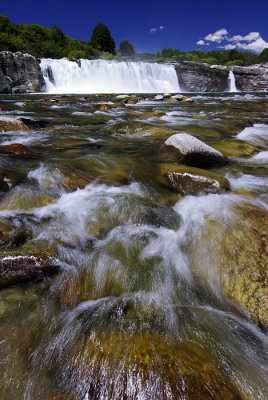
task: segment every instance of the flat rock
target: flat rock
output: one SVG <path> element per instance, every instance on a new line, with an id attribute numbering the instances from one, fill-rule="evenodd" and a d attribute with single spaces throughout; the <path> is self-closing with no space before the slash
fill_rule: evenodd
<path id="1" fill-rule="evenodd" d="M 8 154 L 20 155 L 24 155 L 33 156 L 37 155 L 37 152 L 21 144 L 17 143 L 9 145 L 1 145 L 0 148 L 0 152 Z"/>
<path id="2" fill-rule="evenodd" d="M 224 156 L 222 153 L 208 145 L 196 138 L 188 134 L 184 133 L 179 133 L 170 137 L 165 141 L 165 145 L 171 148 L 176 154 L 178 162 L 187 165 L 195 167 L 199 167 L 204 168 L 223 165 L 227 164 L 228 160 Z"/>
<path id="3" fill-rule="evenodd" d="M 229 183 L 227 179 L 219 175 L 206 170 L 201 169 L 192 167 L 180 166 L 173 164 L 161 164 L 160 168 L 160 172 L 161 178 L 163 184 L 177 190 L 183 194 L 190 194 L 194 195 L 201 192 L 210 193 L 216 193 L 230 189 Z"/>

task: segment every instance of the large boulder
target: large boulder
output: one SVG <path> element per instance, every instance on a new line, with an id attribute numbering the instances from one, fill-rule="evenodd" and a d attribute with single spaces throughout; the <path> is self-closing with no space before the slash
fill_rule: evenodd
<path id="1" fill-rule="evenodd" d="M 171 148 L 173 152 L 175 152 L 178 162 L 190 166 L 204 168 L 223 165 L 227 164 L 227 159 L 223 155 L 223 154 L 215 149 L 196 138 L 188 134 L 184 133 L 180 133 L 174 135 L 170 137 L 165 141 L 165 145 Z"/>
<path id="2" fill-rule="evenodd" d="M 224 294 L 238 304 L 251 316 L 252 320 L 261 326 L 268 328 L 268 300 L 267 296 L 268 290 L 268 214 L 266 210 L 255 205 L 243 202 L 244 203 L 234 206 L 233 213 L 225 205 L 224 221 L 212 217 L 206 218 L 206 227 L 200 230 L 199 235 L 193 241 L 193 247 L 192 268 L 194 272 L 210 280 L 213 287 L 220 288 Z"/>
<path id="3" fill-rule="evenodd" d="M 2 51 L 0 54 L 0 93 L 39 92 L 43 88 L 45 84 L 42 72 L 41 71 L 40 66 L 36 58 L 28 54 L 23 54 L 19 52 L 14 53 L 7 51 Z"/>
<path id="4" fill-rule="evenodd" d="M 163 184 L 177 190 L 183 194 L 190 194 L 194 195 L 201 192 L 210 193 L 216 193 L 230 189 L 229 183 L 227 179 L 215 173 L 202 169 L 173 164 L 161 164 L 160 169 L 160 178 Z"/>
<path id="5" fill-rule="evenodd" d="M 78 385 L 82 380 L 84 390 L 88 391 L 89 398 L 96 399 L 101 398 L 117 400 L 153 399 L 170 400 L 191 400 L 195 399 L 202 400 L 238 400 L 242 398 L 238 391 L 230 381 L 209 359 L 205 352 L 199 347 L 190 343 L 177 343 L 171 339 L 155 334 L 133 334 L 125 333 L 121 335 L 116 332 L 110 331 L 107 335 L 92 334 L 85 338 L 80 339 L 74 346 L 68 361 L 68 374 L 72 374 L 70 379 Z M 78 388 L 73 387 L 74 391 Z"/>

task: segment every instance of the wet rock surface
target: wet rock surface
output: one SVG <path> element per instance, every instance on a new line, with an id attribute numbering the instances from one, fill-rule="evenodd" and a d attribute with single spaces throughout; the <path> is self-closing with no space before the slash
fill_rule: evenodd
<path id="1" fill-rule="evenodd" d="M 19 143 L 13 143 L 15 144 L 5 145 L 1 145 L 0 148 L 0 153 L 12 154 L 15 155 L 32 156 L 36 156 L 38 153 L 35 151 Z"/>
<path id="2" fill-rule="evenodd" d="M 231 189 L 228 180 L 217 174 L 198 168 L 189 167 L 183 166 L 179 166 L 175 164 L 161 164 L 160 167 L 160 174 L 164 179 L 162 180 L 163 184 L 170 186 L 175 189 L 184 194 L 190 194 L 194 195 L 202 192 L 207 193 L 217 193 Z"/>
<path id="3" fill-rule="evenodd" d="M 36 251 L 23 251 L 23 249 L 11 250 L 5 251 L 1 251 L 0 256 L 0 288 L 4 288 L 21 282 L 32 281 L 43 279 L 48 276 L 52 276 L 59 272 L 60 269 L 59 262 L 56 258 L 48 255 L 48 253 L 43 253 Z"/>
<path id="4" fill-rule="evenodd" d="M 20 120 L 19 119 L 5 116 L 0 116 L 0 130 L 4 131 L 23 130 L 29 130 L 29 127 Z"/>
<path id="5" fill-rule="evenodd" d="M 165 141 L 165 145 L 171 148 L 175 152 L 177 156 L 178 162 L 189 166 L 205 168 L 212 167 L 216 165 L 223 165 L 228 163 L 227 159 L 223 155 L 222 153 L 209 146 L 203 142 L 196 138 L 190 135 L 184 133 L 180 133 L 174 135 L 170 137 Z"/>

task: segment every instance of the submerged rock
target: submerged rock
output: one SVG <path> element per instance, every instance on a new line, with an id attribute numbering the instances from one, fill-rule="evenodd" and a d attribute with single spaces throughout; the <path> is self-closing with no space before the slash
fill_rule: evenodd
<path id="1" fill-rule="evenodd" d="M 109 335 L 93 335 L 74 346 L 69 364 L 69 370 L 72 376 L 71 380 L 76 384 L 79 392 L 79 381 L 87 384 L 83 387 L 88 393 L 88 397 L 93 399 L 102 398 L 117 400 L 135 400 L 139 398 L 169 400 L 191 400 L 195 399 L 202 400 L 239 400 L 241 396 L 233 385 L 209 359 L 202 349 L 192 343 L 179 343 L 156 334 L 146 334 L 142 335 L 134 334 L 128 334 L 120 335 L 114 332 L 109 332 Z"/>
<path id="2" fill-rule="evenodd" d="M 224 165 L 228 162 L 221 152 L 218 151 L 196 138 L 188 134 L 183 133 L 179 133 L 170 137 L 165 141 L 165 145 L 171 148 L 175 153 L 177 157 L 179 163 L 195 167 L 199 167 L 204 168 L 211 167 L 217 165 Z"/>
<path id="3" fill-rule="evenodd" d="M 104 104 L 98 109 L 101 111 L 107 111 L 111 110 L 112 107 L 108 104 Z"/>
<path id="4" fill-rule="evenodd" d="M 37 152 L 21 144 L 17 143 L 9 145 L 1 145 L 0 148 L 0 152 L 8 154 L 21 155 L 30 156 L 34 156 L 38 154 Z"/>
<path id="5" fill-rule="evenodd" d="M 0 131 L 4 131 L 23 130 L 29 130 L 29 127 L 19 119 L 5 116 L 0 116 Z"/>
<path id="6" fill-rule="evenodd" d="M 4 179 L 0 178 L 0 192 L 8 192 L 9 190 L 9 186 L 8 184 Z"/>
<path id="7" fill-rule="evenodd" d="M 15 284 L 26 281 L 39 280 L 44 278 L 44 277 L 53 275 L 59 272 L 59 262 L 54 255 L 51 255 L 37 251 L 33 251 L 22 249 L 9 250 L 0 252 L 0 288 L 2 288 Z"/>
<path id="8" fill-rule="evenodd" d="M 235 216 L 230 216 L 228 222 L 223 223 L 214 219 L 207 218 L 207 227 L 200 232 L 199 236 L 195 239 L 193 263 L 193 270 L 206 277 L 209 275 L 213 285 L 221 288 L 224 293 L 242 307 L 245 311 L 249 313 L 253 321 L 262 326 L 268 328 L 268 300 L 267 296 L 268 290 L 268 215 L 267 211 L 257 206 L 245 203 L 234 208 Z"/>
<path id="9" fill-rule="evenodd" d="M 19 120 L 21 121 L 27 126 L 32 129 L 38 129 L 47 127 L 49 124 L 49 122 L 45 120 L 37 119 L 33 119 L 22 117 L 20 117 Z"/>
<path id="10" fill-rule="evenodd" d="M 160 118 L 166 115 L 166 113 L 161 111 L 148 111 L 150 112 L 141 113 L 143 114 L 139 115 L 139 119 L 146 120 L 144 119 L 155 118 Z"/>
<path id="11" fill-rule="evenodd" d="M 165 136 L 169 135 L 174 132 L 171 131 L 171 130 L 164 128 L 160 126 L 152 125 L 145 123 L 134 122 L 132 123 L 120 124 L 112 127 L 113 131 L 115 131 L 119 133 L 123 133 L 137 135 L 160 136 Z"/>
<path id="12" fill-rule="evenodd" d="M 162 183 L 166 185 L 175 189 L 184 194 L 197 194 L 201 192 L 212 193 L 217 193 L 231 188 L 227 179 L 215 173 L 201 169 L 197 168 L 183 166 L 179 166 L 175 164 L 161 164 L 160 169 L 160 173 L 162 178 Z"/>

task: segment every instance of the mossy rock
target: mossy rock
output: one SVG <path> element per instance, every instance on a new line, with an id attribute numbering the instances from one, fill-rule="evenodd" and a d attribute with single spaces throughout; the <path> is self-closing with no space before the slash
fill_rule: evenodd
<path id="1" fill-rule="evenodd" d="M 192 264 L 193 270 L 210 277 L 215 285 L 221 288 L 225 295 L 241 306 L 251 317 L 253 321 L 261 326 L 268 328 L 268 215 L 267 211 L 257 206 L 245 202 L 234 207 L 234 217 L 230 216 L 229 221 L 224 223 L 215 220 L 211 218 L 207 219 L 207 229 L 203 229 L 199 236 L 195 240 Z"/>
<path id="2" fill-rule="evenodd" d="M 1 117 L 0 115 L 0 131 L 5 131 L 24 130 L 22 131 L 28 130 L 30 129 L 27 125 L 18 119 L 13 118 L 9 117 Z"/>
<path id="3" fill-rule="evenodd" d="M 216 193 L 230 189 L 229 183 L 227 179 L 217 174 L 203 169 L 174 164 L 160 164 L 160 182 L 184 194 L 190 194 L 194 195 L 201 192 L 212 193 Z"/>
<path id="4" fill-rule="evenodd" d="M 122 336 L 114 332 L 110 332 L 105 335 L 92 335 L 82 343 L 78 342 L 73 348 L 69 362 L 70 371 L 74 380 L 82 380 L 87 383 L 88 396 L 93 399 L 104 398 L 116 400 L 135 400 L 139 398 L 168 400 L 240 400 L 241 396 L 233 385 L 209 359 L 202 349 L 191 343 L 185 343 L 179 344 L 170 339 L 157 335 L 148 334 L 142 335 L 126 333 Z"/>
<path id="5" fill-rule="evenodd" d="M 132 123 L 128 123 L 116 125 L 115 126 L 111 128 L 114 132 L 137 135 L 146 135 L 155 137 L 159 137 L 163 136 L 164 137 L 170 136 L 175 132 L 168 129 L 158 126 L 145 123 L 134 122 Z"/>
<path id="6" fill-rule="evenodd" d="M 139 114 L 139 119 L 146 120 L 146 119 L 155 118 L 160 118 L 166 115 L 166 113 L 165 112 L 157 111 L 149 111 L 144 113 L 143 112 L 140 116 Z"/>
<path id="7" fill-rule="evenodd" d="M 246 156 L 250 156 L 257 152 L 255 148 L 251 145 L 243 142 L 244 141 L 233 140 L 227 139 L 225 140 L 217 141 L 213 142 L 213 147 L 224 154 L 226 156 L 242 157 Z"/>

